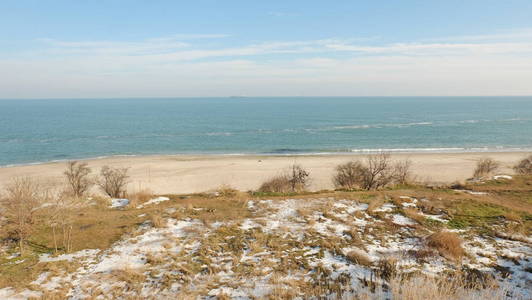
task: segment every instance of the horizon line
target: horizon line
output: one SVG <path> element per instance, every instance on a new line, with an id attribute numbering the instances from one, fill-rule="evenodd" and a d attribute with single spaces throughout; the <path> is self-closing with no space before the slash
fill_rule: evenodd
<path id="1" fill-rule="evenodd" d="M 486 98 L 509 97 L 532 97 L 532 94 L 528 95 L 401 95 L 397 96 L 383 95 L 376 95 L 366 96 L 362 95 L 354 96 L 330 96 L 326 95 L 320 96 L 240 96 L 236 95 L 232 96 L 161 96 L 119 97 L 61 97 L 25 98 L 0 98 L 0 101 L 11 100 L 116 100 L 123 100 L 132 99 L 130 100 L 141 99 L 204 99 L 208 98 L 215 99 L 228 99 L 251 98 L 325 98 L 323 97 L 332 98 L 452 98 L 456 97 L 469 98 L 477 98 L 482 97 Z"/>

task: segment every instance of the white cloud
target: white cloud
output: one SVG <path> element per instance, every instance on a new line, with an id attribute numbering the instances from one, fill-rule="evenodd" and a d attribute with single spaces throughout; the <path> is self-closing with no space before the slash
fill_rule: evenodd
<path id="1" fill-rule="evenodd" d="M 532 38 L 515 41 L 474 41 L 424 42 L 371 45 L 375 41 L 329 39 L 285 42 L 267 42 L 231 47 L 209 47 L 193 42 L 195 38 L 223 38 L 219 36 L 206 35 L 188 39 L 185 43 L 183 37 L 165 37 L 133 42 L 99 41 L 73 41 L 41 40 L 47 49 L 28 53 L 18 58 L 0 58 L 0 98 L 19 97 L 99 97 L 204 96 L 256 95 L 275 96 L 285 95 L 302 96 L 337 95 L 515 95 L 532 94 Z"/>

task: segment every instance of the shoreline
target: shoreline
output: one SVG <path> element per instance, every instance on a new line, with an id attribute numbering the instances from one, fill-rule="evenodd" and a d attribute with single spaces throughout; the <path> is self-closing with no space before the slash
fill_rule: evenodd
<path id="1" fill-rule="evenodd" d="M 105 159 L 136 157 L 176 156 L 203 157 L 261 157 L 265 156 L 280 157 L 294 156 L 294 157 L 317 156 L 362 156 L 383 153 L 387 153 L 393 156 L 398 155 L 439 154 L 481 154 L 516 153 L 532 153 L 532 148 L 522 148 L 518 147 L 504 148 L 473 147 L 469 148 L 451 147 L 447 148 L 443 147 L 435 147 L 433 148 L 393 148 L 371 149 L 353 149 L 349 151 L 297 152 L 299 151 L 273 152 L 267 152 L 215 153 L 168 153 L 140 154 L 113 154 L 79 158 L 54 159 L 43 161 L 15 163 L 0 165 L 0 169 L 5 168 L 30 166 L 57 163 L 65 163 L 69 161 L 89 161 Z"/>
<path id="2" fill-rule="evenodd" d="M 180 194 L 202 192 L 213 190 L 223 185 L 228 185 L 243 191 L 256 189 L 264 181 L 286 169 L 290 164 L 298 163 L 310 172 L 311 182 L 309 189 L 313 191 L 334 188 L 331 180 L 336 166 L 347 161 L 364 159 L 367 153 L 347 153 L 343 154 L 295 154 L 273 155 L 260 154 L 252 155 L 202 154 L 190 155 L 177 154 L 171 155 L 150 155 L 116 156 L 80 160 L 88 163 L 96 176 L 103 165 L 129 168 L 130 182 L 127 189 L 131 192 L 148 189 L 158 194 Z M 457 181 L 463 181 L 471 176 L 477 160 L 483 157 L 490 157 L 501 162 L 500 174 L 513 174 L 511 167 L 530 152 L 515 152 L 471 152 L 449 153 L 391 153 L 392 160 L 401 160 L 408 159 L 412 161 L 412 172 L 418 181 L 429 183 L 449 183 Z M 25 176 L 47 179 L 54 182 L 63 182 L 62 174 L 65 168 L 65 161 L 60 161 L 18 166 L 5 166 L 0 168 L 0 185 L 7 183 L 11 178 Z"/>

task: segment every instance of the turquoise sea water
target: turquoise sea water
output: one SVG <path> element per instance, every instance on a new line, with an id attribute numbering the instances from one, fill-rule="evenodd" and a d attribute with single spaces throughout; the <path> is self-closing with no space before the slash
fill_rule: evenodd
<path id="1" fill-rule="evenodd" d="M 314 98 L 206 98 L 148 99 L 86 99 L 0 100 L 0 165 L 19 164 L 114 155 L 169 154 L 243 154 L 348 153 L 384 150 L 402 152 L 518 151 L 532 149 L 532 97 L 363 97 L 343 98 L 318 97 Z"/>

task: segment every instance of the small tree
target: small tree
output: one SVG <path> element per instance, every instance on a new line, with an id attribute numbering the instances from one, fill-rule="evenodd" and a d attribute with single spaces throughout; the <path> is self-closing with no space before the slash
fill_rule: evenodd
<path id="1" fill-rule="evenodd" d="M 91 174 L 91 169 L 89 168 L 87 163 L 80 163 L 76 161 L 71 161 L 67 163 L 67 169 L 64 173 L 69 185 L 70 190 L 75 197 L 82 197 L 88 190 L 93 183 L 92 182 L 89 177 L 90 172 Z"/>
<path id="2" fill-rule="evenodd" d="M 13 181 L 6 186 L 6 195 L 4 199 L 2 199 L 2 205 L 4 209 L 4 213 L 8 221 L 8 226 L 11 227 L 13 233 L 18 241 L 21 254 L 24 252 L 24 244 L 31 235 L 33 231 L 35 222 L 35 215 L 37 210 L 42 203 L 45 196 L 41 190 L 39 185 L 35 181 L 28 177 L 14 178 Z"/>
<path id="3" fill-rule="evenodd" d="M 483 178 L 491 174 L 496 171 L 499 167 L 499 163 L 494 160 L 490 158 L 483 158 L 479 160 L 478 159 L 474 172 L 473 177 L 478 179 Z"/>
<path id="4" fill-rule="evenodd" d="M 523 159 L 515 166 L 514 167 L 515 172 L 519 174 L 525 175 L 529 175 L 532 174 L 532 155 L 529 155 L 529 156 Z"/>
<path id="5" fill-rule="evenodd" d="M 48 208 L 50 213 L 47 222 L 52 229 L 52 233 L 55 252 L 57 252 L 59 248 L 58 240 L 58 236 L 63 235 L 60 239 L 62 242 L 62 248 L 67 253 L 72 250 L 72 235 L 74 219 L 74 216 L 79 213 L 79 208 L 81 205 L 81 199 L 76 197 L 65 197 L 65 195 L 60 195 L 55 197 Z"/>
<path id="6" fill-rule="evenodd" d="M 386 153 L 377 154 L 368 156 L 367 161 L 367 171 L 364 175 L 362 185 L 363 188 L 367 190 L 378 189 L 383 187 L 387 185 L 393 181 L 393 171 L 391 170 L 390 155 Z"/>
<path id="7" fill-rule="evenodd" d="M 361 163 L 356 161 L 352 161 L 336 166 L 336 173 L 333 178 L 333 182 L 337 188 L 342 188 L 352 190 L 359 186 L 363 182 L 367 168 Z"/>
<path id="8" fill-rule="evenodd" d="M 407 160 L 400 161 L 394 164 L 393 169 L 393 173 L 394 181 L 398 184 L 406 184 L 412 179 L 411 168 L 412 163 L 409 159 L 405 159 Z"/>
<path id="9" fill-rule="evenodd" d="M 358 187 L 367 190 L 375 190 L 386 186 L 396 181 L 406 181 L 409 175 L 410 163 L 405 161 L 394 166 L 391 163 L 389 154 L 382 153 L 368 156 L 365 164 L 358 162 L 350 162 L 340 165 L 336 169 L 336 173 L 333 178 L 333 181 L 337 187 L 351 189 Z"/>
<path id="10" fill-rule="evenodd" d="M 309 179 L 309 173 L 299 165 L 295 164 L 290 166 L 289 170 L 279 175 L 273 177 L 263 183 L 259 189 L 260 192 L 279 193 L 296 192 L 303 191 L 307 188 Z"/>
<path id="11" fill-rule="evenodd" d="M 129 177 L 127 174 L 129 168 L 112 168 L 108 166 L 103 166 L 100 172 L 100 178 L 98 184 L 105 193 L 109 196 L 115 198 L 119 198 L 124 196 L 126 191 L 127 180 Z"/>
<path id="12" fill-rule="evenodd" d="M 308 178 L 310 174 L 304 169 L 299 165 L 295 164 L 290 167 L 289 183 L 290 183 L 291 190 L 292 192 L 301 191 L 305 190 L 308 184 Z"/>

